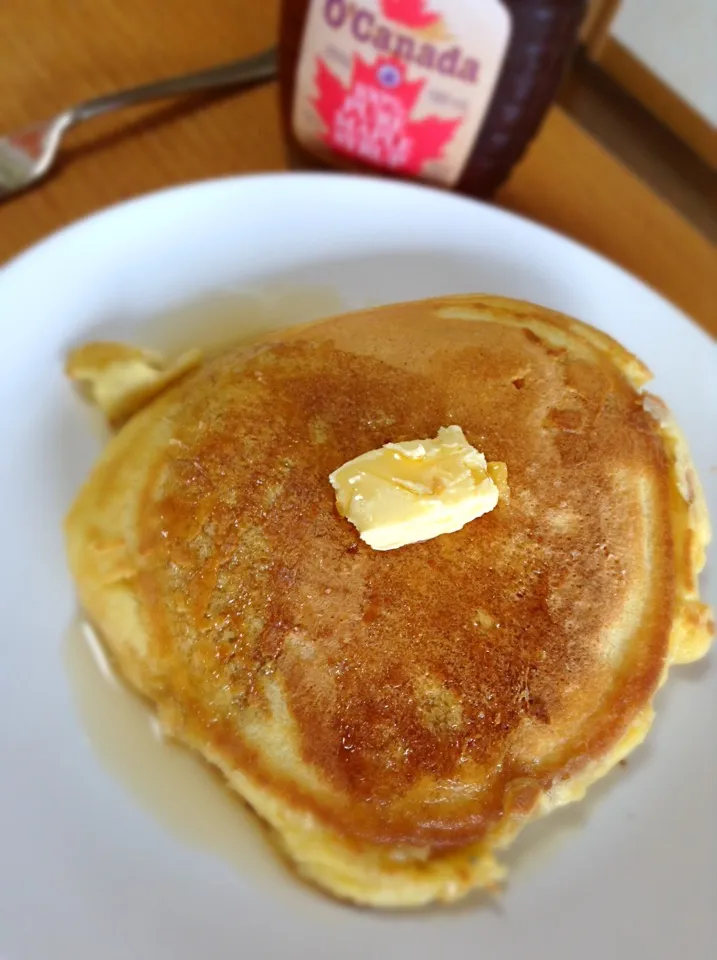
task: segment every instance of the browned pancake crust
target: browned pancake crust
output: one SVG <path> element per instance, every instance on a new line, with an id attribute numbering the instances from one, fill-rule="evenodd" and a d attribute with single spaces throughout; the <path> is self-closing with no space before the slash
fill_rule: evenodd
<path id="1" fill-rule="evenodd" d="M 676 607 L 679 560 L 675 555 L 673 467 L 659 426 L 634 386 L 648 375 L 635 359 L 591 329 L 536 307 L 499 299 L 462 300 L 459 308 L 477 311 L 482 323 L 455 318 L 450 300 L 408 305 L 329 320 L 259 348 L 239 349 L 213 360 L 130 424 L 138 436 L 161 420 L 161 438 L 137 510 L 129 562 L 151 647 L 140 685 L 188 741 L 210 743 L 240 769 L 294 806 L 308 810 L 349 841 L 411 844 L 446 851 L 480 838 L 507 813 L 531 810 L 538 794 L 611 750 L 649 701 L 664 673 Z M 510 495 L 495 510 L 456 533 L 398 550 L 374 553 L 336 511 L 328 476 L 339 464 L 387 442 L 434 436 L 439 427 L 455 423 L 487 458 L 508 464 Z M 298 752 L 312 774 L 301 781 L 263 752 L 252 732 L 276 708 L 268 691 L 281 690 Z"/>

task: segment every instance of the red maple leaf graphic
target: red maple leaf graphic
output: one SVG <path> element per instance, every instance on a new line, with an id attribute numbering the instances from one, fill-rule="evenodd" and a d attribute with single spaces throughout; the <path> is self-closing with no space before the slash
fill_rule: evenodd
<path id="1" fill-rule="evenodd" d="M 381 0 L 382 11 L 385 17 L 412 29 L 424 29 L 432 26 L 440 22 L 441 14 L 425 10 L 426 0 Z"/>
<path id="2" fill-rule="evenodd" d="M 355 55 L 353 62 L 352 76 L 347 87 L 331 72 L 321 58 L 317 58 L 316 82 L 318 93 L 313 104 L 325 126 L 323 141 L 335 151 L 377 167 L 411 175 L 419 175 L 426 161 L 440 158 L 443 148 L 452 138 L 463 121 L 462 117 L 445 120 L 432 115 L 416 121 L 411 119 L 411 114 L 424 87 L 425 80 L 407 81 L 405 64 L 392 58 L 380 57 L 372 64 Z"/>

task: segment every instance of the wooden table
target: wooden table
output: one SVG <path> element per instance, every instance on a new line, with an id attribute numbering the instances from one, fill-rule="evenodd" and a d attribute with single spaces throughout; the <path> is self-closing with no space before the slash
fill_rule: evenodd
<path id="1" fill-rule="evenodd" d="M 49 0 L 5 0 L 0 6 L 0 127 L 8 131 L 91 96 L 147 80 L 180 73 L 257 51 L 275 41 L 279 0 L 152 0 L 74 0 L 71 4 Z M 285 169 L 286 159 L 280 134 L 276 88 L 269 86 L 207 100 L 155 105 L 103 118 L 76 130 L 68 141 L 64 165 L 55 176 L 34 190 L 0 206 L 0 263 L 60 226 L 104 206 L 167 185 L 226 174 Z M 527 155 L 497 197 L 497 203 L 562 231 L 613 259 L 661 292 L 717 335 L 717 249 L 571 121 L 565 113 L 555 107 Z"/>

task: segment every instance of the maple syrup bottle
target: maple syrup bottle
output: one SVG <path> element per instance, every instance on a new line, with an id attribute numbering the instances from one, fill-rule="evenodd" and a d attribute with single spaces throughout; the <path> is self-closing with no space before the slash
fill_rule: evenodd
<path id="1" fill-rule="evenodd" d="M 587 0 L 283 0 L 280 42 L 280 76 L 283 119 L 293 158 L 302 166 L 326 166 L 419 179 L 480 197 L 488 197 L 504 180 L 535 133 L 553 98 L 576 40 Z"/>

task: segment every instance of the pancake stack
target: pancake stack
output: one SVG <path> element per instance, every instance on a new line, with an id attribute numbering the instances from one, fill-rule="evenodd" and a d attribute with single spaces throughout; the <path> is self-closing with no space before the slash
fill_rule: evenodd
<path id="1" fill-rule="evenodd" d="M 69 560 L 84 609 L 104 640 L 121 676 L 152 702 L 167 733 L 205 756 L 272 829 L 280 847 L 301 875 L 340 898 L 384 908 L 454 900 L 476 887 L 496 888 L 503 872 L 496 855 L 530 821 L 582 795 L 643 739 L 652 721 L 652 700 L 672 664 L 692 661 L 706 653 L 713 631 L 710 612 L 699 600 L 697 579 L 709 537 L 708 518 L 686 445 L 662 402 L 641 391 L 650 374 L 638 360 L 605 335 L 577 321 L 530 304 L 477 294 L 382 307 L 286 331 L 263 342 L 222 352 L 182 377 L 131 418 L 112 439 L 70 511 L 66 525 Z M 507 463 L 509 485 L 495 509 L 456 532 L 387 552 L 373 551 L 337 511 L 329 475 L 343 463 L 382 444 L 432 436 L 454 423 L 489 460 Z"/>

